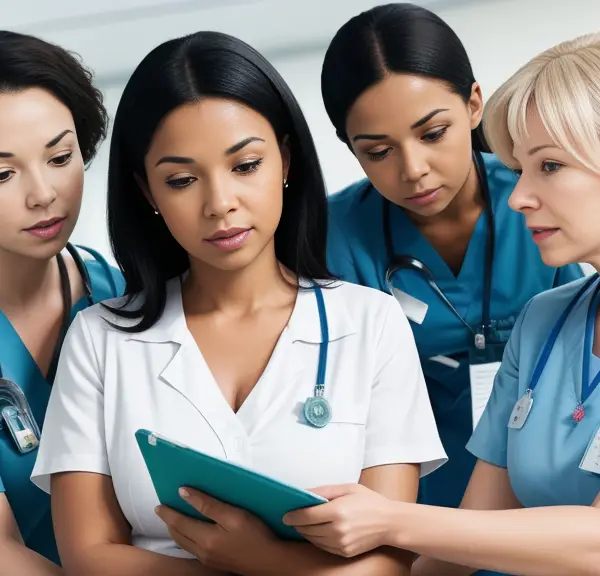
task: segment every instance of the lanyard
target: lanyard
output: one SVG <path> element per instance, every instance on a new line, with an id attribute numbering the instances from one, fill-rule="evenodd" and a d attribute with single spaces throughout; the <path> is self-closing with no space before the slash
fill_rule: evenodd
<path id="1" fill-rule="evenodd" d="M 597 386 L 600 381 L 600 369 L 590 383 L 590 372 L 589 365 L 591 360 L 592 350 L 592 342 L 594 331 L 594 326 L 600 298 L 600 283 L 599 283 L 590 302 L 587 315 L 584 342 L 583 370 L 582 375 L 581 402 L 583 403 L 589 396 Z"/>
<path id="2" fill-rule="evenodd" d="M 330 404 L 324 396 L 329 338 L 328 322 L 325 304 L 322 289 L 318 286 L 314 284 L 313 288 L 317 302 L 320 323 L 321 335 L 316 383 L 313 392 L 313 396 L 308 398 L 304 404 L 304 415 L 308 423 L 312 426 L 318 428 L 323 428 L 330 422 L 332 413 Z"/>
<path id="3" fill-rule="evenodd" d="M 545 345 L 541 355 L 536 365 L 526 394 L 531 395 L 535 389 L 539 381 L 559 334 L 567 319 L 577 303 L 583 295 L 598 278 L 598 274 L 594 274 L 580 289 L 565 309 L 554 326 Z M 584 371 L 582 375 L 582 397 L 584 393 L 584 383 L 589 382 L 589 367 L 588 348 L 584 349 Z M 588 321 L 590 316 L 595 310 L 591 311 L 593 306 L 591 304 L 588 312 Z M 596 289 L 595 295 L 592 299 L 592 304 L 600 288 L 600 283 Z M 586 342 L 588 342 L 587 326 L 586 328 Z M 599 380 L 597 375 L 595 380 Z"/>
<path id="4" fill-rule="evenodd" d="M 474 336 L 474 343 L 476 348 L 481 349 L 485 348 L 491 323 L 490 315 L 493 265 L 495 242 L 495 224 L 492 203 L 483 158 L 479 152 L 473 151 L 473 158 L 484 203 L 484 210 L 487 223 L 486 248 L 484 267 L 484 282 L 480 330 L 476 333 L 447 298 L 437 284 L 433 275 L 423 262 L 410 256 L 395 254 L 392 241 L 391 226 L 390 202 L 384 198 L 382 217 L 387 256 L 389 264 L 386 274 L 386 282 L 390 282 L 393 275 L 397 270 L 409 268 L 417 271 L 426 278 L 430 286 L 451 311 L 471 332 Z"/>
<path id="5" fill-rule="evenodd" d="M 63 303 L 63 311 L 61 325 L 56 345 L 54 349 L 48 372 L 46 379 L 52 385 L 57 367 L 61 348 L 70 324 L 72 309 L 71 291 L 68 273 L 64 260 L 60 252 L 56 257 L 59 269 L 61 292 Z M 91 305 L 93 303 L 91 280 L 84 262 L 82 258 L 75 247 L 68 243 L 66 247 L 73 258 L 83 281 L 84 293 Z M 3 378 L 2 366 L 0 361 L 0 378 Z"/>

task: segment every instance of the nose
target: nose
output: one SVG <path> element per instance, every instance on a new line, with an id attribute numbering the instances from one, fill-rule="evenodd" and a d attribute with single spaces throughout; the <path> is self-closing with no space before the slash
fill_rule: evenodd
<path id="1" fill-rule="evenodd" d="M 212 180 L 205 188 L 204 214 L 207 218 L 216 219 L 224 218 L 227 214 L 238 207 L 238 199 L 232 184 L 222 180 Z"/>
<path id="2" fill-rule="evenodd" d="M 57 196 L 56 191 L 51 183 L 44 176 L 40 171 L 32 171 L 29 175 L 28 191 L 27 196 L 27 206 L 32 209 L 41 207 L 42 208 L 46 208 L 54 202 Z"/>
<path id="3" fill-rule="evenodd" d="M 405 148 L 403 153 L 402 180 L 407 183 L 412 182 L 417 182 L 429 173 L 430 169 L 425 152 L 419 149 L 419 145 L 408 148 L 410 147 Z"/>
<path id="4" fill-rule="evenodd" d="M 523 212 L 527 210 L 534 210 L 539 208 L 540 206 L 539 196 L 537 195 L 535 186 L 530 182 L 526 175 L 521 175 L 512 193 L 509 198 L 508 203 L 511 209 L 518 212 Z"/>

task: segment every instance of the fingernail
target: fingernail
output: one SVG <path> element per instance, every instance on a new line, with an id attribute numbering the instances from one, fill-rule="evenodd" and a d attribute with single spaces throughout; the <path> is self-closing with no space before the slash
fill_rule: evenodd
<path id="1" fill-rule="evenodd" d="M 190 494 L 187 489 L 183 488 L 180 488 L 179 491 L 179 495 L 184 499 L 189 497 L 190 495 Z"/>
<path id="2" fill-rule="evenodd" d="M 159 505 L 155 507 L 154 510 L 157 515 L 160 515 L 161 507 L 160 505 Z"/>

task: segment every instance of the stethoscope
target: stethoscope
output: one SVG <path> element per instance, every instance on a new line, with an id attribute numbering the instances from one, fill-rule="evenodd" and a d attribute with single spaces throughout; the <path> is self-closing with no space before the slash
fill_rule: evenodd
<path id="1" fill-rule="evenodd" d="M 518 400 L 512 412 L 509 427 L 516 428 L 522 428 L 533 404 L 533 393 L 547 364 L 560 332 L 574 308 L 581 298 L 600 276 L 596 273 L 587 280 L 573 298 L 563 312 L 552 329 L 534 369 L 529 385 L 522 398 Z M 600 381 L 600 372 L 589 384 L 589 352 L 595 318 L 597 299 L 600 289 L 600 282 L 596 288 L 591 298 L 586 320 L 584 343 L 584 354 L 582 366 L 582 378 L 581 399 L 577 404 L 572 415 L 575 422 L 581 421 L 585 415 L 583 403 L 590 392 Z"/>
<path id="2" fill-rule="evenodd" d="M 15 383 L 3 377 L 2 367 L 0 362 L 0 430 L 6 425 L 17 447 L 22 454 L 32 451 L 38 446 L 40 437 L 40 430 L 27 400 L 21 388 Z M 62 298 L 64 307 L 58 339 L 55 347 L 46 379 L 51 385 L 54 379 L 63 342 L 69 327 L 72 308 L 71 290 L 67 268 L 60 252 L 56 257 L 58 262 Z M 83 281 L 84 295 L 90 306 L 93 302 L 91 279 L 84 262 L 76 248 L 72 244 L 67 244 L 66 248 L 73 258 Z"/>
<path id="3" fill-rule="evenodd" d="M 313 396 L 308 398 L 304 404 L 303 411 L 306 421 L 312 426 L 318 428 L 324 428 L 331 420 L 332 412 L 330 404 L 324 396 L 329 338 L 329 333 L 327 315 L 322 290 L 318 285 L 312 285 L 316 297 L 320 323 L 321 335 L 316 383 L 313 390 Z"/>
<path id="4" fill-rule="evenodd" d="M 387 256 L 389 264 L 385 276 L 386 287 L 393 294 L 392 285 L 393 277 L 397 271 L 409 269 L 416 271 L 420 274 L 448 308 L 473 335 L 475 347 L 480 350 L 485 349 L 491 325 L 490 313 L 495 234 L 495 226 L 493 210 L 485 168 L 482 156 L 478 151 L 473 151 L 473 158 L 484 202 L 484 209 L 487 221 L 486 254 L 484 266 L 484 290 L 482 304 L 481 323 L 478 330 L 474 330 L 460 314 L 445 295 L 438 285 L 431 271 L 423 262 L 409 255 L 395 254 L 392 241 L 391 226 L 390 202 L 384 198 L 382 208 L 382 217 Z"/>

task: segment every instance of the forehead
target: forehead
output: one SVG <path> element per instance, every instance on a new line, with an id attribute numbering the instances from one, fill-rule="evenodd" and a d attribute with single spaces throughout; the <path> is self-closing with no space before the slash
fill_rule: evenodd
<path id="1" fill-rule="evenodd" d="M 62 131 L 68 129 L 74 130 L 74 122 L 71 112 L 66 106 L 50 93 L 44 90 L 35 88 L 18 92 L 0 93 L 0 150 L 15 152 L 22 147 L 44 145 Z"/>
<path id="2" fill-rule="evenodd" d="M 270 124 L 261 114 L 238 102 L 223 99 L 207 98 L 199 101 L 180 106 L 167 115 L 160 124 L 153 138 L 148 156 L 152 157 L 167 149 L 171 151 L 175 149 L 195 151 L 199 154 L 217 152 L 222 155 L 224 149 L 252 135 L 260 136 L 265 139 L 274 134 Z"/>
<path id="3" fill-rule="evenodd" d="M 520 135 L 516 135 L 516 129 L 512 130 L 513 144 L 513 157 L 520 159 L 527 155 L 527 151 L 537 146 L 554 144 L 553 140 L 545 126 L 540 116 L 536 106 L 530 104 L 527 109 L 524 134 Z"/>
<path id="4" fill-rule="evenodd" d="M 376 125 L 389 124 L 391 119 L 396 123 L 403 123 L 409 126 L 433 110 L 439 108 L 445 108 L 452 110 L 465 104 L 459 95 L 452 92 L 444 82 L 420 76 L 404 74 L 391 74 L 362 93 L 350 110 L 348 115 L 347 128 L 349 133 L 360 131 L 370 125 Z"/>

